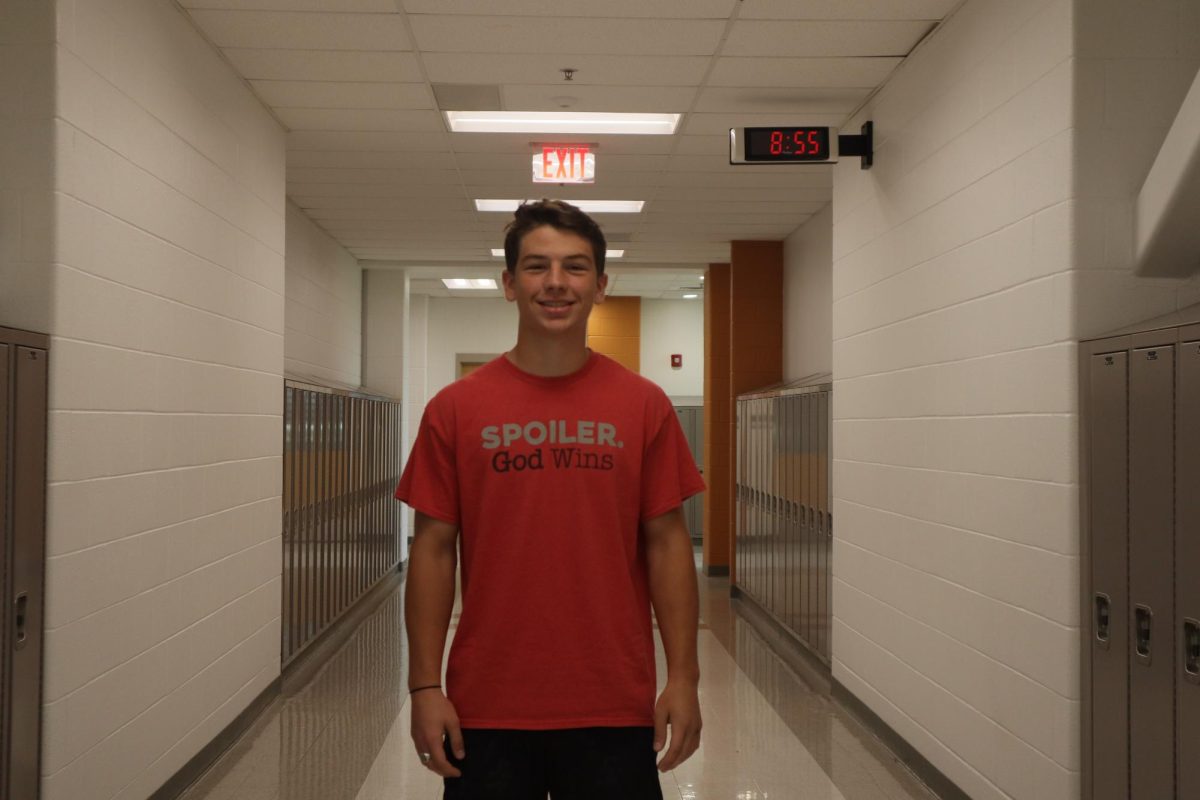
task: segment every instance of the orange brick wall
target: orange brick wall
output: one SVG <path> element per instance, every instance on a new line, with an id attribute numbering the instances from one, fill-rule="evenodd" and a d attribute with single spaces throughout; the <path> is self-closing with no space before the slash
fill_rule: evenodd
<path id="1" fill-rule="evenodd" d="M 595 351 L 607 355 L 633 371 L 640 373 L 641 297 L 609 297 L 601 304 L 594 306 L 588 322 L 588 346 Z"/>

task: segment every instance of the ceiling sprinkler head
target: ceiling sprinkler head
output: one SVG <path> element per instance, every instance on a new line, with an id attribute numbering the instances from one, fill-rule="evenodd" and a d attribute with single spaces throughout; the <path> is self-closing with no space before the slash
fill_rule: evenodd
<path id="1" fill-rule="evenodd" d="M 563 68 L 559 70 L 562 73 L 564 81 L 573 81 L 573 78 L 577 70 L 573 68 Z"/>

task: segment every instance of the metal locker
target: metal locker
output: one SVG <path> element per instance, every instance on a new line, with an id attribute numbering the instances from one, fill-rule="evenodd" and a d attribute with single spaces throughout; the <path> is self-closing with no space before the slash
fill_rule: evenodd
<path id="1" fill-rule="evenodd" d="M 820 579 L 820 549 L 821 545 L 818 513 L 820 501 L 819 494 L 820 479 L 819 472 L 821 468 L 817 448 L 820 414 L 819 396 L 814 393 L 806 394 L 809 402 L 809 411 L 806 432 L 806 456 L 809 467 L 807 476 L 808 514 L 809 559 L 806 580 L 806 591 L 808 598 L 809 616 L 805 640 L 810 643 L 816 642 L 819 623 L 819 612 L 818 591 Z"/>
<path id="2" fill-rule="evenodd" d="M 809 612 L 809 520 L 808 516 L 809 504 L 808 482 L 809 478 L 809 464 L 808 453 L 803 452 L 808 443 L 805 439 L 805 433 L 809 420 L 809 395 L 799 395 L 797 399 L 796 430 L 797 439 L 796 456 L 797 470 L 796 475 L 797 513 L 796 533 L 798 550 L 796 564 L 796 575 L 793 579 L 796 585 L 796 631 L 801 638 L 808 638 Z"/>
<path id="3" fill-rule="evenodd" d="M 1126 459 L 1127 427 L 1128 353 L 1092 355 L 1089 371 L 1090 437 L 1090 520 L 1092 557 L 1091 580 L 1091 651 L 1093 728 L 1094 800 L 1115 800 L 1128 797 L 1128 635 L 1126 491 L 1128 477 Z"/>
<path id="4" fill-rule="evenodd" d="M 768 476 L 767 429 L 766 422 L 767 412 L 765 399 L 759 398 L 756 403 L 758 413 L 756 417 L 757 441 L 757 461 L 759 469 L 758 522 L 753 540 L 756 569 L 755 577 L 756 585 L 756 595 L 761 603 L 766 604 L 765 581 L 764 535 L 767 525 Z"/>
<path id="5" fill-rule="evenodd" d="M 47 348 L 26 346 L 22 343 L 42 342 L 43 336 L 0 328 L 0 350 L 3 354 L 0 382 L 0 529 L 0 587 L 5 620 L 0 626 L 0 797 L 4 800 L 30 800 L 39 797 L 42 692 L 43 591 L 44 587 L 47 388 Z"/>
<path id="6" fill-rule="evenodd" d="M 777 616 L 782 616 L 783 564 L 781 542 L 783 527 L 782 490 L 783 472 L 782 468 L 781 427 L 781 397 L 775 396 L 770 399 L 771 415 L 772 478 L 772 523 L 770 531 L 770 568 L 771 590 L 770 594 L 771 612 Z"/>
<path id="7" fill-rule="evenodd" d="M 793 630 L 797 630 L 796 610 L 798 591 L 798 494 L 797 490 L 798 474 L 797 441 L 798 443 L 797 418 L 798 395 L 788 395 L 786 399 L 787 448 L 788 452 L 787 497 L 787 590 L 785 616 L 786 625 Z"/>
<path id="8" fill-rule="evenodd" d="M 0 342 L 0 605 L 3 610 L 0 614 L 0 741 L 5 745 L 0 747 L 0 799 L 8 800 L 9 748 L 8 743 L 11 739 L 8 708 L 11 689 L 9 670 L 9 654 L 13 652 L 10 642 L 8 603 L 12 595 L 9 585 L 10 558 L 8 554 L 12 535 L 8 523 L 8 503 L 9 467 L 8 458 L 9 404 L 13 347 L 5 342 Z"/>
<path id="9" fill-rule="evenodd" d="M 816 435 L 814 442 L 817 448 L 818 480 L 817 498 L 819 505 L 817 536 L 818 547 L 816 592 L 817 596 L 816 634 L 812 641 L 819 654 L 828 657 L 830 575 L 829 570 L 829 519 L 831 510 L 829 506 L 829 439 L 829 394 L 821 392 L 815 395 L 819 410 Z"/>
<path id="10" fill-rule="evenodd" d="M 1174 557 L 1174 375 L 1174 346 L 1164 345 L 1133 350 L 1130 363 L 1129 423 L 1129 582 L 1130 666 L 1130 787 L 1133 800 L 1174 797 L 1174 627 L 1173 615 L 1174 593 L 1171 565 Z"/>
<path id="11" fill-rule="evenodd" d="M 741 585 L 740 571 L 745 530 L 742 520 L 745 507 L 743 469 L 744 471 L 743 434 L 743 403 L 738 399 L 734 404 L 735 423 L 734 428 L 735 463 L 733 468 L 735 477 L 735 494 L 734 499 L 735 509 L 733 554 L 733 571 L 731 577 L 732 584 L 736 586 Z"/>
<path id="12" fill-rule="evenodd" d="M 1180 344 L 1179 351 L 1176 415 L 1176 506 L 1175 571 L 1178 648 L 1176 691 L 1176 734 L 1179 798 L 1200 797 L 1200 340 Z M 1200 334 L 1200 329 L 1187 333 Z"/>

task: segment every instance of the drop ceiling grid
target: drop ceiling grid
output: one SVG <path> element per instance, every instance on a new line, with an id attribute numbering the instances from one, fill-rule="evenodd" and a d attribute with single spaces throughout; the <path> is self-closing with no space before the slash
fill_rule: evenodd
<path id="1" fill-rule="evenodd" d="M 783 237 L 831 198 L 828 167 L 733 167 L 727 163 L 730 126 L 787 123 L 839 125 L 897 66 L 904 56 L 959 0 L 607 0 L 316 0 L 179 0 L 196 21 L 288 128 L 287 194 L 361 259 L 475 258 L 481 244 L 498 240 L 506 215 L 475 212 L 470 197 L 537 197 L 647 199 L 646 211 L 635 218 L 602 215 L 605 227 L 623 231 L 630 262 L 727 259 L 729 239 Z M 531 184 L 529 157 L 536 135 L 448 134 L 429 83 L 498 84 L 505 109 L 551 110 L 568 94 L 578 110 L 665 110 L 688 112 L 674 137 L 552 137 L 597 144 L 598 182 L 590 188 Z M 559 79 L 562 66 L 580 70 L 570 85 Z"/>

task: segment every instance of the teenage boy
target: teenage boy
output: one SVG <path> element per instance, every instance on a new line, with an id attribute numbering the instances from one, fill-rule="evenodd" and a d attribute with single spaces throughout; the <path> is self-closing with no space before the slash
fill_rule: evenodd
<path id="1" fill-rule="evenodd" d="M 586 324 L 593 305 L 605 301 L 605 239 L 594 219 L 563 201 L 544 200 L 520 206 L 506 231 L 504 291 L 519 313 L 516 347 L 438 393 L 428 404 L 396 497 L 416 509 L 416 531 L 409 562 L 405 602 L 410 658 L 409 679 L 414 745 L 423 764 L 445 778 L 445 800 L 626 800 L 660 800 L 658 772 L 673 769 L 698 748 L 701 728 L 698 689 L 696 577 L 690 539 L 680 509 L 683 500 L 704 489 L 671 404 L 660 388 L 586 346 Z M 455 596 L 456 545 L 462 554 L 462 613 L 449 657 L 446 692 L 441 685 L 442 657 Z M 652 603 L 666 653 L 667 682 L 657 702 Z"/>

